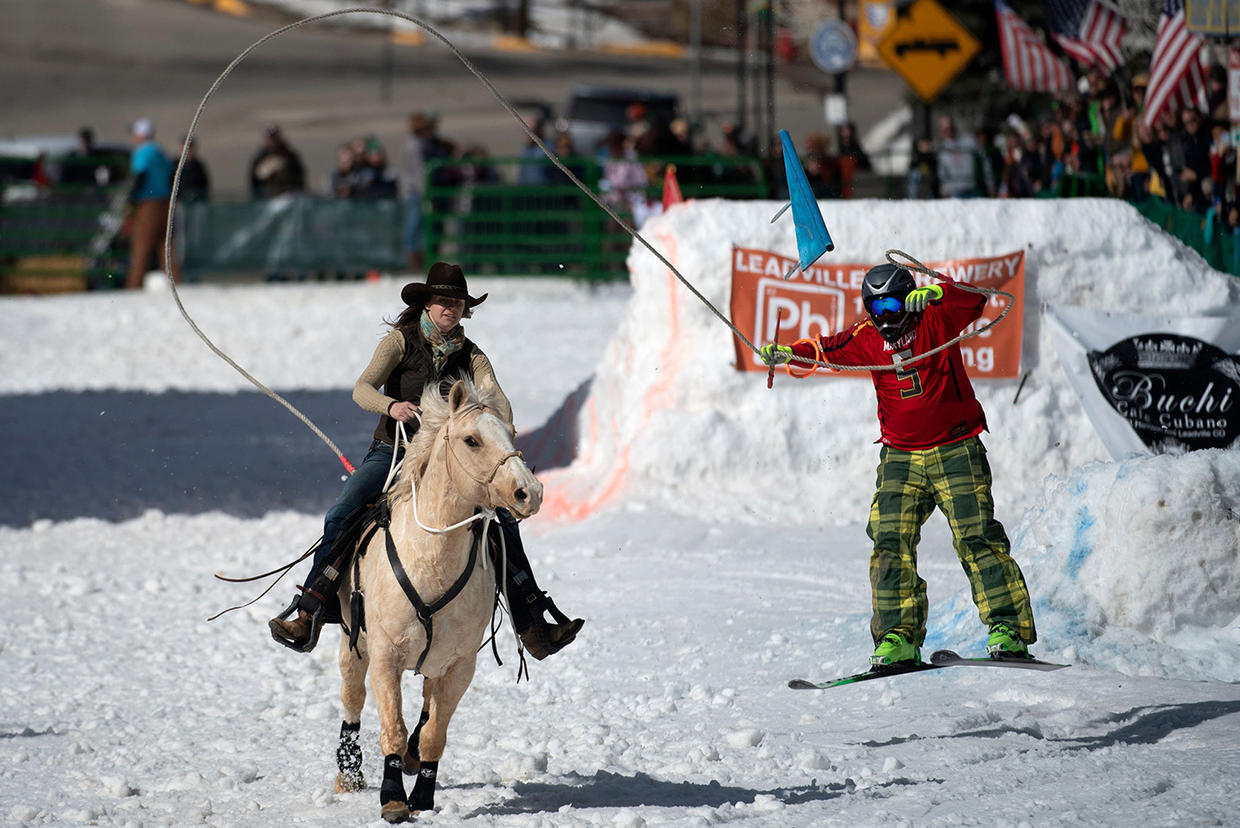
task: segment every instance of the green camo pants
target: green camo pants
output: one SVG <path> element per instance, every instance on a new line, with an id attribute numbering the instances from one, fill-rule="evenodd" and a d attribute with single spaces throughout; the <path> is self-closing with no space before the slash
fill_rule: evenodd
<path id="1" fill-rule="evenodd" d="M 920 647 L 925 640 L 928 605 L 925 582 L 917 574 L 917 548 L 922 526 L 936 506 L 945 514 L 953 534 L 955 551 L 968 578 L 981 620 L 987 627 L 1001 621 L 1010 624 L 1028 645 L 1037 640 L 1028 590 L 1019 567 L 1009 554 L 1009 541 L 1001 524 L 993 517 L 992 478 L 984 447 L 976 436 L 928 450 L 908 451 L 883 446 L 867 532 L 874 543 L 870 566 L 873 612 L 871 631 L 876 644 L 885 633 L 896 630 Z"/>

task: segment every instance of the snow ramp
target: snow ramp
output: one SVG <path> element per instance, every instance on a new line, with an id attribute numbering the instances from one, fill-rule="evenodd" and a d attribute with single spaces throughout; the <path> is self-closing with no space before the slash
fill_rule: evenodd
<path id="1" fill-rule="evenodd" d="M 1041 583 L 1041 624 L 1075 640 L 1093 639 L 1110 623 L 1147 641 L 1185 634 L 1184 610 L 1166 615 L 1166 604 L 1205 607 L 1206 626 L 1218 630 L 1240 614 L 1240 598 L 1234 589 L 1219 590 L 1218 572 L 1235 571 L 1240 532 L 1234 493 L 1240 490 L 1240 466 L 1233 452 L 1199 452 L 1189 456 L 1111 461 L 1064 375 L 1039 310 L 1047 304 L 1170 317 L 1228 312 L 1240 299 L 1240 281 L 1211 269 L 1197 254 L 1117 200 L 833 201 L 819 203 L 837 247 L 823 262 L 879 263 L 892 247 L 926 262 L 1026 252 L 1021 372 L 1029 374 L 1017 397 L 1019 379 L 977 380 L 974 387 L 987 414 L 990 432 L 983 435 L 994 473 L 997 514 L 1009 528 L 1022 563 L 1059 581 Z M 656 502 L 664 508 L 741 520 L 856 526 L 868 512 L 878 454 L 874 393 L 868 376 L 820 376 L 798 381 L 779 371 L 769 391 L 763 375 L 736 371 L 732 331 L 649 251 L 635 243 L 628 259 L 633 293 L 628 310 L 592 379 L 563 414 L 576 440 L 573 464 L 546 474 L 545 518 L 571 520 L 626 501 Z M 733 245 L 796 255 L 792 220 L 770 221 L 778 202 L 690 201 L 646 224 L 643 234 L 715 308 L 728 315 Z M 976 615 L 962 590 L 960 631 L 976 638 Z M 1159 565 L 1172 551 L 1192 548 L 1196 557 L 1185 568 Z M 1115 568 L 1128 573 L 1104 587 Z M 1179 578 L 1180 587 L 1163 589 L 1158 584 Z M 1221 671 L 1240 679 L 1240 665 Z M 1192 495 L 1172 493 L 1182 481 Z M 1115 651 L 1113 661 L 1136 656 Z"/>

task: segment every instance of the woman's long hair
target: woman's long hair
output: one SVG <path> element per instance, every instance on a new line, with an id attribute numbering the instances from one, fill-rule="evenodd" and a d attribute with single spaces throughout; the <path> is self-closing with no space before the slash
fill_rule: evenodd
<path id="1" fill-rule="evenodd" d="M 404 330 L 412 326 L 420 324 L 420 318 L 425 308 L 420 305 L 415 306 L 411 305 L 406 307 L 398 316 L 395 320 L 384 320 L 393 330 Z"/>

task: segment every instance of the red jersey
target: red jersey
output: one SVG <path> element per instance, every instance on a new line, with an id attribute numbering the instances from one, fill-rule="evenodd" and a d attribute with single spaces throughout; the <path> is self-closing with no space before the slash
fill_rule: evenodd
<path id="1" fill-rule="evenodd" d="M 958 344 L 902 369 L 870 372 L 877 395 L 877 410 L 882 444 L 905 450 L 928 449 L 977 435 L 986 428 L 985 416 L 964 367 Z M 988 297 L 962 290 L 949 278 L 939 283 L 943 290 L 943 299 L 931 302 L 920 318 L 894 346 L 883 339 L 867 315 L 849 329 L 819 340 L 825 360 L 840 365 L 881 365 L 893 363 L 897 352 L 905 361 L 949 341 L 980 316 Z M 793 347 L 798 356 L 815 358 L 811 343 L 804 343 Z"/>

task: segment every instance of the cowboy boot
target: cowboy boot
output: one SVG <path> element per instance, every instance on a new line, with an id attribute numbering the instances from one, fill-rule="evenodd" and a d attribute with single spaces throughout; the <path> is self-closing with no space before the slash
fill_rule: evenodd
<path id="1" fill-rule="evenodd" d="M 541 660 L 563 648 L 573 641 L 584 623 L 584 619 L 570 619 L 558 609 L 550 597 L 538 587 L 523 548 L 515 520 L 505 510 L 497 510 L 498 529 L 493 528 L 489 535 L 489 549 L 495 568 L 497 587 L 506 594 L 514 629 L 528 652 L 537 660 Z M 546 617 L 549 612 L 554 622 L 549 622 Z M 500 543 L 501 532 L 503 537 L 503 550 Z M 506 564 L 501 556 L 506 553 Z"/>
<path id="2" fill-rule="evenodd" d="M 322 572 L 315 572 L 319 569 L 318 560 L 307 577 L 306 585 L 297 587 L 301 591 L 281 613 L 269 621 L 269 629 L 275 641 L 298 652 L 311 652 L 317 644 L 323 624 L 333 615 L 329 602 L 336 599 L 342 575 L 335 565 L 325 565 Z M 295 611 L 297 615 L 290 619 Z"/>

